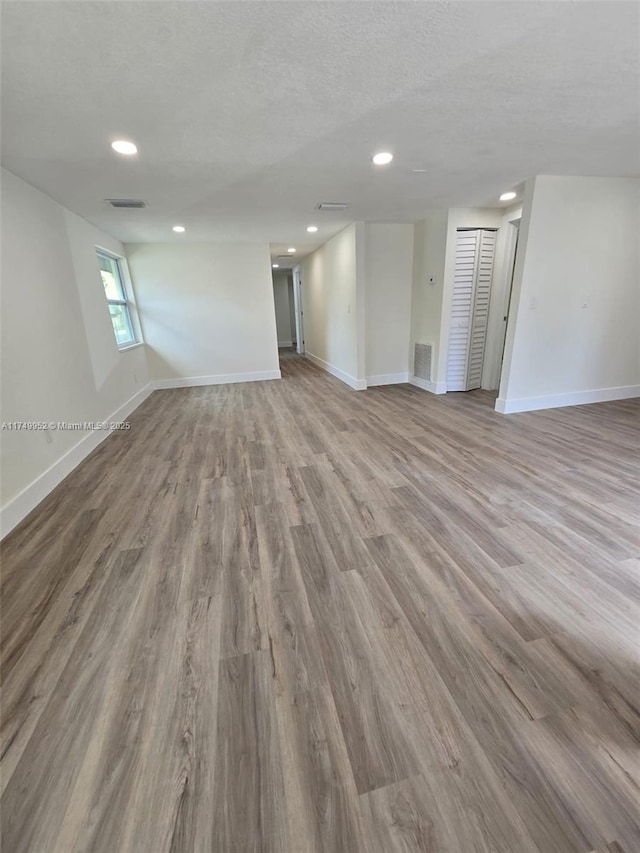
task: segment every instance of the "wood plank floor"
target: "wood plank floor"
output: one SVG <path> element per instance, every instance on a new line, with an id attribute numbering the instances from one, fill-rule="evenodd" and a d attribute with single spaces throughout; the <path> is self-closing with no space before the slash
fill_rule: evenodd
<path id="1" fill-rule="evenodd" d="M 4 543 L 2 583 L 2 850 L 11 853 L 422 853 L 639 851 L 639 577 L 638 400 L 508 416 L 497 415 L 484 391 L 436 397 L 407 385 L 355 392 L 296 355 L 282 355 L 283 381 L 155 392 L 131 417 L 132 429 L 109 437 Z"/>

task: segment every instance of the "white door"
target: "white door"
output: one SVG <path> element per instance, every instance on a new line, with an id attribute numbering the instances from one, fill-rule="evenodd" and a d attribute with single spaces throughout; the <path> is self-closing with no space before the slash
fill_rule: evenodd
<path id="1" fill-rule="evenodd" d="M 302 355 L 305 351 L 304 346 L 303 311 L 302 306 L 302 281 L 300 273 L 300 267 L 298 266 L 293 269 L 293 287 L 295 311 L 297 353 Z"/>
<path id="2" fill-rule="evenodd" d="M 513 283 L 519 238 L 519 234 L 521 219 L 513 220 L 509 223 L 510 231 L 510 244 L 507 251 L 507 263 L 506 265 L 508 278 L 507 283 L 507 295 L 505 303 L 504 313 L 502 317 L 502 329 L 498 341 L 500 358 L 496 377 L 494 387 L 498 388 L 500 383 L 501 373 L 504 356 L 508 318 L 510 310 Z"/>
<path id="3" fill-rule="evenodd" d="M 459 231 L 457 236 L 455 269 L 448 351 L 447 376 L 447 391 L 458 391 L 471 390 L 480 387 L 486 342 L 490 295 L 495 251 L 496 232 L 480 229 L 471 231 Z"/>

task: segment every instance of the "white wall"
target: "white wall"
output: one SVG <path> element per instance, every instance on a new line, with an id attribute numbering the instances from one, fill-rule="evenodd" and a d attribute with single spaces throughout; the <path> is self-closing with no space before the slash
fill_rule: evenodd
<path id="1" fill-rule="evenodd" d="M 142 400 L 149 380 L 144 346 L 120 353 L 117 348 L 95 254 L 96 244 L 116 254 L 123 254 L 122 245 L 12 174 L 2 170 L 2 421 L 68 422 L 105 420 L 134 397 L 132 407 Z M 7 532 L 49 492 L 107 433 L 89 433 L 73 431 L 6 431 L 2 431 L 2 532 Z"/>
<path id="2" fill-rule="evenodd" d="M 278 346 L 291 347 L 295 337 L 295 317 L 293 313 L 293 288 L 291 271 L 280 271 L 273 274 L 273 283 L 274 299 Z"/>
<path id="3" fill-rule="evenodd" d="M 432 375 L 434 380 L 430 388 L 431 391 L 436 391 L 435 378 L 437 374 L 441 323 L 447 236 L 448 212 L 445 208 L 434 212 L 424 220 L 415 224 L 414 245 L 410 355 L 410 372 L 413 373 L 413 355 L 415 343 L 433 343 Z"/>
<path id="4" fill-rule="evenodd" d="M 364 326 L 363 261 L 361 257 L 364 227 L 361 223 L 354 223 L 333 238 L 303 261 L 301 265 L 302 295 L 304 317 L 305 349 L 307 356 L 355 388 L 365 388 L 364 339 Z"/>
<path id="5" fill-rule="evenodd" d="M 390 224 L 366 223 L 364 231 L 365 240 L 364 255 L 365 305 L 366 327 L 366 373 L 367 385 L 377 385 L 408 381 L 410 340 L 414 227 L 410 224 Z"/>
<path id="6" fill-rule="evenodd" d="M 538 176 L 527 185 L 506 347 L 497 409 L 508 412 L 639 395 L 640 391 L 640 289 L 639 224 L 640 183 L 639 179 Z"/>
<path id="7" fill-rule="evenodd" d="M 137 295 L 142 326 L 147 348 L 151 377 L 169 387 L 178 385 L 279 378 L 279 367 L 269 244 L 243 243 L 158 244 L 130 244 L 125 247 Z"/>

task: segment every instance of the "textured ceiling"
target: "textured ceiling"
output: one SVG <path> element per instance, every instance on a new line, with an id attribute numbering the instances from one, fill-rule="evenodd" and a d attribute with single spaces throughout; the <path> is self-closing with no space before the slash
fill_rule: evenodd
<path id="1" fill-rule="evenodd" d="M 7 168 L 123 241 L 268 240 L 275 255 L 294 245 L 300 256 L 354 219 L 413 222 L 433 207 L 495 204 L 498 193 L 534 174 L 628 175 L 640 172 L 639 107 L 639 5 L 635 2 L 249 2 L 54 2 L 3 2 L 3 163 Z M 140 197 L 150 204 L 145 211 L 113 211 L 102 200 L 108 197 Z M 136 141 L 140 154 L 129 160 L 113 153 L 108 144 L 117 137 Z M 321 214 L 313 209 L 319 201 L 348 201 L 348 213 Z M 377 150 L 392 150 L 396 158 L 388 168 L 374 168 L 369 157 Z M 177 221 L 188 228 L 181 238 L 170 231 Z M 316 236 L 304 231 L 310 222 L 320 226 Z"/>

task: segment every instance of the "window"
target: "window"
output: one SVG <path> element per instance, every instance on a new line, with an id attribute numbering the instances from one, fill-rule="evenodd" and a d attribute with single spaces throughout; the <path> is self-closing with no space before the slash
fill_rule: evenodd
<path id="1" fill-rule="evenodd" d="M 119 349 L 138 342 L 136 336 L 132 322 L 130 307 L 123 282 L 122 267 L 122 260 L 97 250 L 98 263 L 106 298 L 108 303 L 116 341 Z"/>

